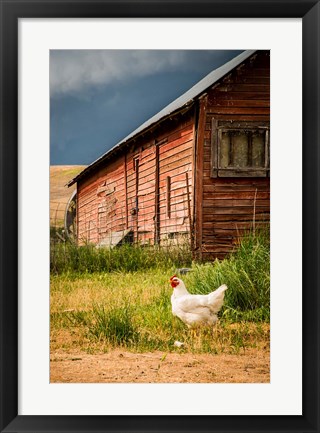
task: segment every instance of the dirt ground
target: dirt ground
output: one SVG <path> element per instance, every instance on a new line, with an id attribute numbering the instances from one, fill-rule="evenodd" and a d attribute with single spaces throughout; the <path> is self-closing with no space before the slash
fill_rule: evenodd
<path id="1" fill-rule="evenodd" d="M 117 349 L 101 354 L 87 354 L 83 352 L 58 350 L 51 353 L 50 372 L 50 383 L 57 383 L 268 383 L 270 379 L 270 354 L 268 350 L 254 349 L 248 349 L 237 355 L 227 354 L 201 354 L 156 352 L 150 353 L 133 353 Z"/>

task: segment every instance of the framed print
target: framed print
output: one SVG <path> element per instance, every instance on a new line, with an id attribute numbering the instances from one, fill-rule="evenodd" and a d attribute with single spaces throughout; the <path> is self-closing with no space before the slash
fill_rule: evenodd
<path id="1" fill-rule="evenodd" d="M 191 3 L 183 0 L 176 2 L 35 2 L 1 0 L 1 297 L 1 432 L 45 431 L 223 431 L 319 431 L 318 351 L 319 174 L 319 2 L 253 1 Z M 258 236 L 259 226 L 270 227 L 268 252 L 244 270 L 232 255 L 240 279 L 225 278 L 224 258 L 239 245 L 249 219 L 256 253 L 265 244 Z M 71 165 L 80 164 L 78 172 L 68 171 L 65 183 L 76 191 L 64 203 L 63 217 L 48 207 L 53 201 L 52 167 L 68 146 Z M 185 81 L 185 88 L 157 109 L 148 104 L 150 94 L 164 94 L 165 84 L 176 69 L 174 91 Z M 119 139 L 113 133 L 118 123 L 128 127 Z M 198 73 L 197 81 L 188 81 L 190 63 Z M 220 63 L 201 70 L 219 51 Z M 108 98 L 103 95 L 108 80 L 114 84 Z M 129 95 L 136 101 L 136 109 L 127 110 Z M 207 280 L 220 288 L 211 296 Z M 94 150 L 95 140 L 110 143 Z M 214 323 L 220 316 L 214 332 L 203 327 Z M 188 293 L 183 281 L 198 289 Z M 92 152 L 85 159 L 80 158 L 84 148 Z M 76 106 L 78 121 L 70 121 Z M 144 86 L 139 92 L 137 77 L 141 78 Z M 149 111 L 137 118 L 145 104 Z M 90 115 L 96 122 L 88 127 Z M 172 253 L 178 245 L 179 258 Z"/>

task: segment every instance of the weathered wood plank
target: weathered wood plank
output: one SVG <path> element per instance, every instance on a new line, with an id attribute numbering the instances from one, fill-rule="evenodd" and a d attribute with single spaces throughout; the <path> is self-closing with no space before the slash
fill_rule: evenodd
<path id="1" fill-rule="evenodd" d="M 195 163 L 195 173 L 196 181 L 194 193 L 195 195 L 195 237 L 194 241 L 195 243 L 195 247 L 199 252 L 199 259 L 203 258 L 201 257 L 202 234 L 202 229 L 203 211 L 202 206 L 203 184 L 203 152 L 204 134 L 206 119 L 206 108 L 208 99 L 206 95 L 205 97 L 201 98 L 199 102 L 199 114 L 197 130 L 198 130 L 197 138 L 196 142 Z"/>
<path id="2" fill-rule="evenodd" d="M 230 107 L 214 105 L 208 108 L 208 113 L 215 114 L 241 115 L 247 114 L 258 115 L 270 115 L 270 108 L 268 107 L 244 107 L 230 106 Z"/>
<path id="3" fill-rule="evenodd" d="M 175 163 L 183 159 L 184 158 L 189 158 L 191 161 L 192 150 L 190 146 L 191 145 L 185 147 L 185 149 L 178 152 L 168 152 L 168 155 L 165 156 L 160 159 L 160 168 L 165 168 L 170 165 L 171 166 Z"/>
<path id="4" fill-rule="evenodd" d="M 255 199 L 254 197 L 250 199 L 237 199 L 239 198 L 231 199 L 227 199 L 207 198 L 203 200 L 203 207 L 206 208 L 210 208 L 214 207 L 225 208 L 225 209 L 233 207 L 250 207 L 254 206 L 254 202 L 256 207 L 265 207 L 269 206 L 270 202 L 270 200 L 264 200 L 260 198 Z"/>
<path id="5" fill-rule="evenodd" d="M 160 145 L 159 145 L 157 146 L 156 147 L 155 153 L 156 159 L 155 171 L 154 175 L 155 177 L 154 204 L 154 242 L 155 244 L 159 244 L 160 240 L 160 228 L 159 207 L 159 193 L 160 171 Z"/>
<path id="6" fill-rule="evenodd" d="M 211 215 L 212 219 L 215 215 L 249 215 L 253 213 L 251 212 L 250 211 L 251 207 L 245 206 L 238 206 L 234 207 L 227 207 L 229 208 L 221 207 L 204 207 L 203 210 L 203 215 Z M 256 214 L 264 213 L 268 210 L 267 209 L 266 207 L 257 207 L 256 210 Z"/>
<path id="7" fill-rule="evenodd" d="M 215 214 L 214 216 L 214 220 L 213 220 L 211 212 L 210 214 L 204 214 L 203 219 L 203 224 L 208 223 L 212 224 L 214 221 L 214 223 L 225 222 L 239 222 L 239 223 L 247 221 L 248 223 L 252 222 L 253 218 L 253 214 L 249 215 L 248 216 L 248 212 L 244 212 L 243 214 Z M 268 222 L 269 220 L 269 213 L 266 209 L 265 212 L 257 213 L 256 216 L 256 221 L 263 221 Z"/>
<path id="8" fill-rule="evenodd" d="M 268 60 L 264 63 L 265 67 L 261 67 L 261 63 L 260 66 L 258 62 L 255 63 L 254 68 L 244 68 L 240 71 L 241 70 L 237 71 L 237 74 L 240 78 L 240 76 L 265 77 L 270 77 L 270 66 L 269 68 L 270 61 Z"/>
<path id="9" fill-rule="evenodd" d="M 178 139 L 175 140 L 159 146 L 160 155 L 161 155 L 163 159 L 164 157 L 172 155 L 172 151 L 181 152 L 181 151 L 187 149 L 185 148 L 191 147 L 192 143 L 190 143 L 192 140 L 193 136 L 192 132 Z"/>
<path id="10" fill-rule="evenodd" d="M 212 178 L 204 182 L 204 191 L 209 193 L 212 192 L 248 192 L 257 190 L 258 191 L 269 191 L 269 184 L 270 180 L 265 178 L 254 179 L 250 182 L 251 178 L 236 178 L 238 179 L 230 178 L 225 178 L 223 179 L 217 178 L 214 183 Z M 225 184 L 222 180 L 226 180 Z"/>
<path id="11" fill-rule="evenodd" d="M 270 120 L 270 115 L 266 115 L 265 113 L 264 115 L 258 114 L 251 113 L 247 114 L 233 114 L 232 117 L 234 121 L 257 121 L 266 122 Z M 210 113 L 208 109 L 208 119 L 209 119 L 213 117 L 220 120 L 230 120 L 230 115 L 226 113 L 224 114 Z"/>
<path id="12" fill-rule="evenodd" d="M 173 141 L 191 133 L 192 131 L 192 119 L 190 118 L 185 125 L 182 125 L 181 128 L 175 129 L 171 131 L 170 132 L 167 136 L 169 142 Z"/>
<path id="13" fill-rule="evenodd" d="M 210 112 L 214 111 L 214 107 L 239 107 L 252 108 L 254 109 L 258 107 L 270 108 L 270 100 L 268 99 L 264 100 L 242 99 L 220 99 L 214 98 L 212 101 L 212 107 L 210 108 Z M 251 110 L 256 113 L 257 111 L 255 110 Z"/>
<path id="14" fill-rule="evenodd" d="M 173 190 L 175 191 L 170 190 L 170 199 L 174 201 L 181 199 L 179 198 L 185 199 L 186 195 L 186 190 L 184 189 L 180 189 L 176 190 Z M 160 202 L 165 202 L 166 200 L 166 191 L 167 190 L 163 189 L 161 191 L 160 189 L 160 194 L 159 196 Z"/>
<path id="15" fill-rule="evenodd" d="M 191 169 L 192 159 L 192 154 L 191 149 L 184 157 L 178 158 L 171 162 L 163 165 L 162 166 L 160 162 L 161 174 L 163 175 L 168 173 L 169 175 L 173 175 L 173 173 L 181 174 L 181 173 L 192 170 Z"/>
<path id="16" fill-rule="evenodd" d="M 245 219 L 243 219 L 238 221 L 234 220 L 231 221 L 224 219 L 220 221 L 216 221 L 209 220 L 211 221 L 205 221 L 203 224 L 203 230 L 213 230 L 217 229 L 217 230 L 221 229 L 230 230 L 238 229 L 240 230 L 244 229 L 249 226 L 247 225 L 252 223 L 252 219 L 243 220 Z M 269 221 L 263 221 L 262 218 L 259 222 L 259 224 L 264 225 L 269 224 Z"/>
<path id="17" fill-rule="evenodd" d="M 267 84 L 259 84 L 261 83 L 253 84 L 239 83 L 235 83 L 229 82 L 231 83 L 223 83 L 216 87 L 214 91 L 223 92 L 254 92 L 258 94 L 261 93 L 266 93 L 270 91 L 270 86 Z"/>
<path id="18" fill-rule="evenodd" d="M 223 91 L 224 92 L 219 92 L 219 88 L 217 88 L 216 91 L 209 94 L 209 101 L 210 105 L 214 103 L 215 101 L 236 100 L 257 100 L 257 96 L 258 96 L 258 100 L 268 102 L 270 98 L 270 93 L 269 91 L 263 92 L 259 92 L 259 94 L 256 93 L 258 92 L 243 92 L 231 91 L 227 92 Z"/>
<path id="19" fill-rule="evenodd" d="M 142 159 L 144 160 L 139 160 L 140 167 L 139 167 L 141 171 L 147 170 L 151 167 L 154 167 L 155 165 L 155 154 L 153 153 L 147 158 Z M 152 150 L 155 152 L 155 149 Z"/>
<path id="20" fill-rule="evenodd" d="M 240 76 L 236 76 L 228 81 L 227 79 L 224 83 L 229 83 L 231 82 L 237 84 L 235 83 L 248 84 L 254 84 L 270 85 L 270 77 L 264 76 L 244 75 Z"/>
<path id="21" fill-rule="evenodd" d="M 266 191 L 265 192 L 259 191 L 258 190 L 257 195 L 255 191 L 244 191 L 222 192 L 208 192 L 204 190 L 204 201 L 207 200 L 221 200 L 222 203 L 225 200 L 252 200 L 256 198 L 256 200 L 270 200 L 270 192 Z"/>
<path id="22" fill-rule="evenodd" d="M 185 169 L 185 166 L 183 166 L 184 170 L 182 171 L 178 170 L 174 170 L 170 176 L 171 177 L 172 189 L 183 187 L 186 185 L 185 176 L 185 172 L 191 173 L 191 171 Z M 160 176 L 160 186 L 164 187 L 165 185 L 165 181 L 167 174 L 165 173 L 161 173 Z M 189 177 L 189 184 L 190 186 L 192 181 Z"/>

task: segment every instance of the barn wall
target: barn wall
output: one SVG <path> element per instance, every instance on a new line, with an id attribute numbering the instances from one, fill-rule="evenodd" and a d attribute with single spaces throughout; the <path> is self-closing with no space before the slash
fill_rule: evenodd
<path id="1" fill-rule="evenodd" d="M 203 140 L 198 143 L 197 153 L 203 155 L 202 169 L 203 175 L 198 193 L 200 197 L 197 207 L 196 246 L 200 256 L 204 259 L 220 258 L 232 250 L 241 233 L 251 227 L 254 221 L 258 224 L 269 220 L 270 204 L 270 192 L 269 177 L 227 177 L 221 178 L 212 176 L 212 150 L 213 120 L 270 121 L 270 75 L 269 52 L 260 52 L 255 56 L 247 61 L 228 76 L 217 86 L 208 93 L 206 99 L 206 109 L 202 119 L 204 126 Z"/>
<path id="2" fill-rule="evenodd" d="M 88 242 L 93 243 L 98 243 L 112 232 L 117 231 L 125 230 L 126 226 L 126 217 L 124 204 L 125 200 L 124 168 L 125 162 L 124 154 L 111 163 L 96 171 L 84 181 L 79 182 L 78 187 L 78 239 L 80 243 Z"/>
<path id="3" fill-rule="evenodd" d="M 129 217 L 129 228 L 133 230 L 135 241 L 143 244 L 148 243 L 158 243 L 174 242 L 179 237 L 178 233 L 184 235 L 189 233 L 189 225 L 187 176 L 190 189 L 189 202 L 192 210 L 192 169 L 194 126 L 193 111 L 174 119 L 170 120 L 151 134 L 145 139 L 139 139 L 126 154 L 127 166 L 127 202 Z M 138 172 L 135 164 L 134 160 L 138 160 Z M 135 210 L 138 203 L 138 211 Z"/>
<path id="4" fill-rule="evenodd" d="M 175 243 L 189 239 L 190 229 L 192 225 L 193 216 L 192 212 L 193 204 L 192 192 L 193 180 L 193 173 L 194 125 L 194 114 L 181 118 L 178 125 L 172 133 L 167 136 L 167 142 L 159 145 L 159 205 L 160 227 L 160 237 L 161 243 Z"/>
<path id="5" fill-rule="evenodd" d="M 127 178 L 126 176 L 127 187 L 128 228 L 132 230 L 134 234 L 134 242 L 153 243 L 154 233 L 154 224 L 155 194 L 154 196 L 155 188 L 154 172 L 155 160 L 155 151 L 154 140 L 151 136 L 149 139 L 141 139 L 131 147 L 126 154 L 127 168 Z M 138 160 L 138 170 L 135 166 L 135 160 Z"/>
<path id="6" fill-rule="evenodd" d="M 176 242 L 178 237 L 189 236 L 193 205 L 192 198 L 193 175 L 192 170 L 194 126 L 193 109 L 189 112 L 167 121 L 153 132 L 137 139 L 111 159 L 105 162 L 102 167 L 94 171 L 78 184 L 78 236 L 79 242 L 85 242 L 99 243 L 118 232 L 129 230 L 133 232 L 134 241 L 144 244 Z"/>

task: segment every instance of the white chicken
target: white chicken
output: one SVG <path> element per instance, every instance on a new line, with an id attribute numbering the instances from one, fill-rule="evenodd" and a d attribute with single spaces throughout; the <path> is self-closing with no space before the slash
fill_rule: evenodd
<path id="1" fill-rule="evenodd" d="M 224 293 L 227 289 L 226 285 L 221 286 L 213 292 L 206 295 L 193 295 L 188 292 L 183 281 L 174 275 L 170 279 L 170 283 L 173 289 L 173 293 L 171 297 L 172 311 L 173 315 L 178 317 L 180 319 L 189 327 L 194 327 L 200 325 L 213 325 L 218 319 L 217 314 L 223 305 L 224 297 Z"/>

